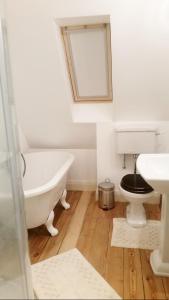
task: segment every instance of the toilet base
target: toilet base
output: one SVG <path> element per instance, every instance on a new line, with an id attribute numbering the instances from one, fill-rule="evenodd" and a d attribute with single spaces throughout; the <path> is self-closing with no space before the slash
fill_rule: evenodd
<path id="1" fill-rule="evenodd" d="M 146 225 L 147 223 L 145 210 L 142 203 L 130 203 L 127 207 L 126 214 L 128 224 L 132 226 L 133 227 L 142 227 Z M 139 202 L 139 198 L 138 201 Z"/>

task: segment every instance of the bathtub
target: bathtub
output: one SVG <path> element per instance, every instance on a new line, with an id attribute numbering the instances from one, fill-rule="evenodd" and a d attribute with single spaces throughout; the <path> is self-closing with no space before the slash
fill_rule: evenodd
<path id="1" fill-rule="evenodd" d="M 40 151 L 34 150 L 33 152 L 29 152 L 24 155 L 26 163 L 26 171 L 25 175 L 23 179 L 23 187 L 25 199 L 26 221 L 28 229 L 34 228 L 39 226 L 45 224 L 50 234 L 54 236 L 58 234 L 58 230 L 53 226 L 54 212 L 53 210 L 58 202 L 59 200 L 66 210 L 71 206 L 66 202 L 66 188 L 67 174 L 74 160 L 73 155 L 67 152 L 56 150 L 46 150 Z"/>

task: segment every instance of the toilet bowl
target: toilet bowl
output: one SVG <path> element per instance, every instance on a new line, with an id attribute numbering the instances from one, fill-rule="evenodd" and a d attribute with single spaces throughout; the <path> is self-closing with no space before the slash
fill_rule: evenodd
<path id="1" fill-rule="evenodd" d="M 138 227 L 145 226 L 147 222 L 145 210 L 143 204 L 148 198 L 152 197 L 154 192 L 152 187 L 142 178 L 140 174 L 126 174 L 122 179 L 120 185 L 120 190 L 123 196 L 129 203 L 126 210 L 126 215 L 127 221 L 130 225 L 134 227 Z"/>

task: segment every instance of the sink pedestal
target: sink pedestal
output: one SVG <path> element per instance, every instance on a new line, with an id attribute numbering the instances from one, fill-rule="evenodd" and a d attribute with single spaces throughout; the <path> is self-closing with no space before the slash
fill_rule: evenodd
<path id="1" fill-rule="evenodd" d="M 162 206 L 161 225 L 161 233 L 160 248 L 158 249 L 153 251 L 150 257 L 150 261 L 153 271 L 156 275 L 163 276 L 168 276 L 169 278 L 169 194 L 163 194 L 162 202 Z"/>

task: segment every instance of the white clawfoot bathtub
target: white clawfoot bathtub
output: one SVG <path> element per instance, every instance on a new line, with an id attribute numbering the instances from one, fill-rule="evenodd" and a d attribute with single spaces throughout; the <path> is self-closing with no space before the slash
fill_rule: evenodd
<path id="1" fill-rule="evenodd" d="M 54 236 L 58 234 L 58 230 L 53 226 L 54 214 L 53 210 L 59 200 L 66 210 L 71 206 L 66 202 L 66 187 L 67 175 L 68 171 L 74 160 L 73 155 L 67 152 L 55 150 L 51 150 L 40 151 L 30 152 L 24 154 L 26 165 L 26 171 L 25 176 L 23 179 L 23 186 L 25 198 L 25 203 L 27 228 L 30 229 L 45 224 L 50 234 Z"/>

